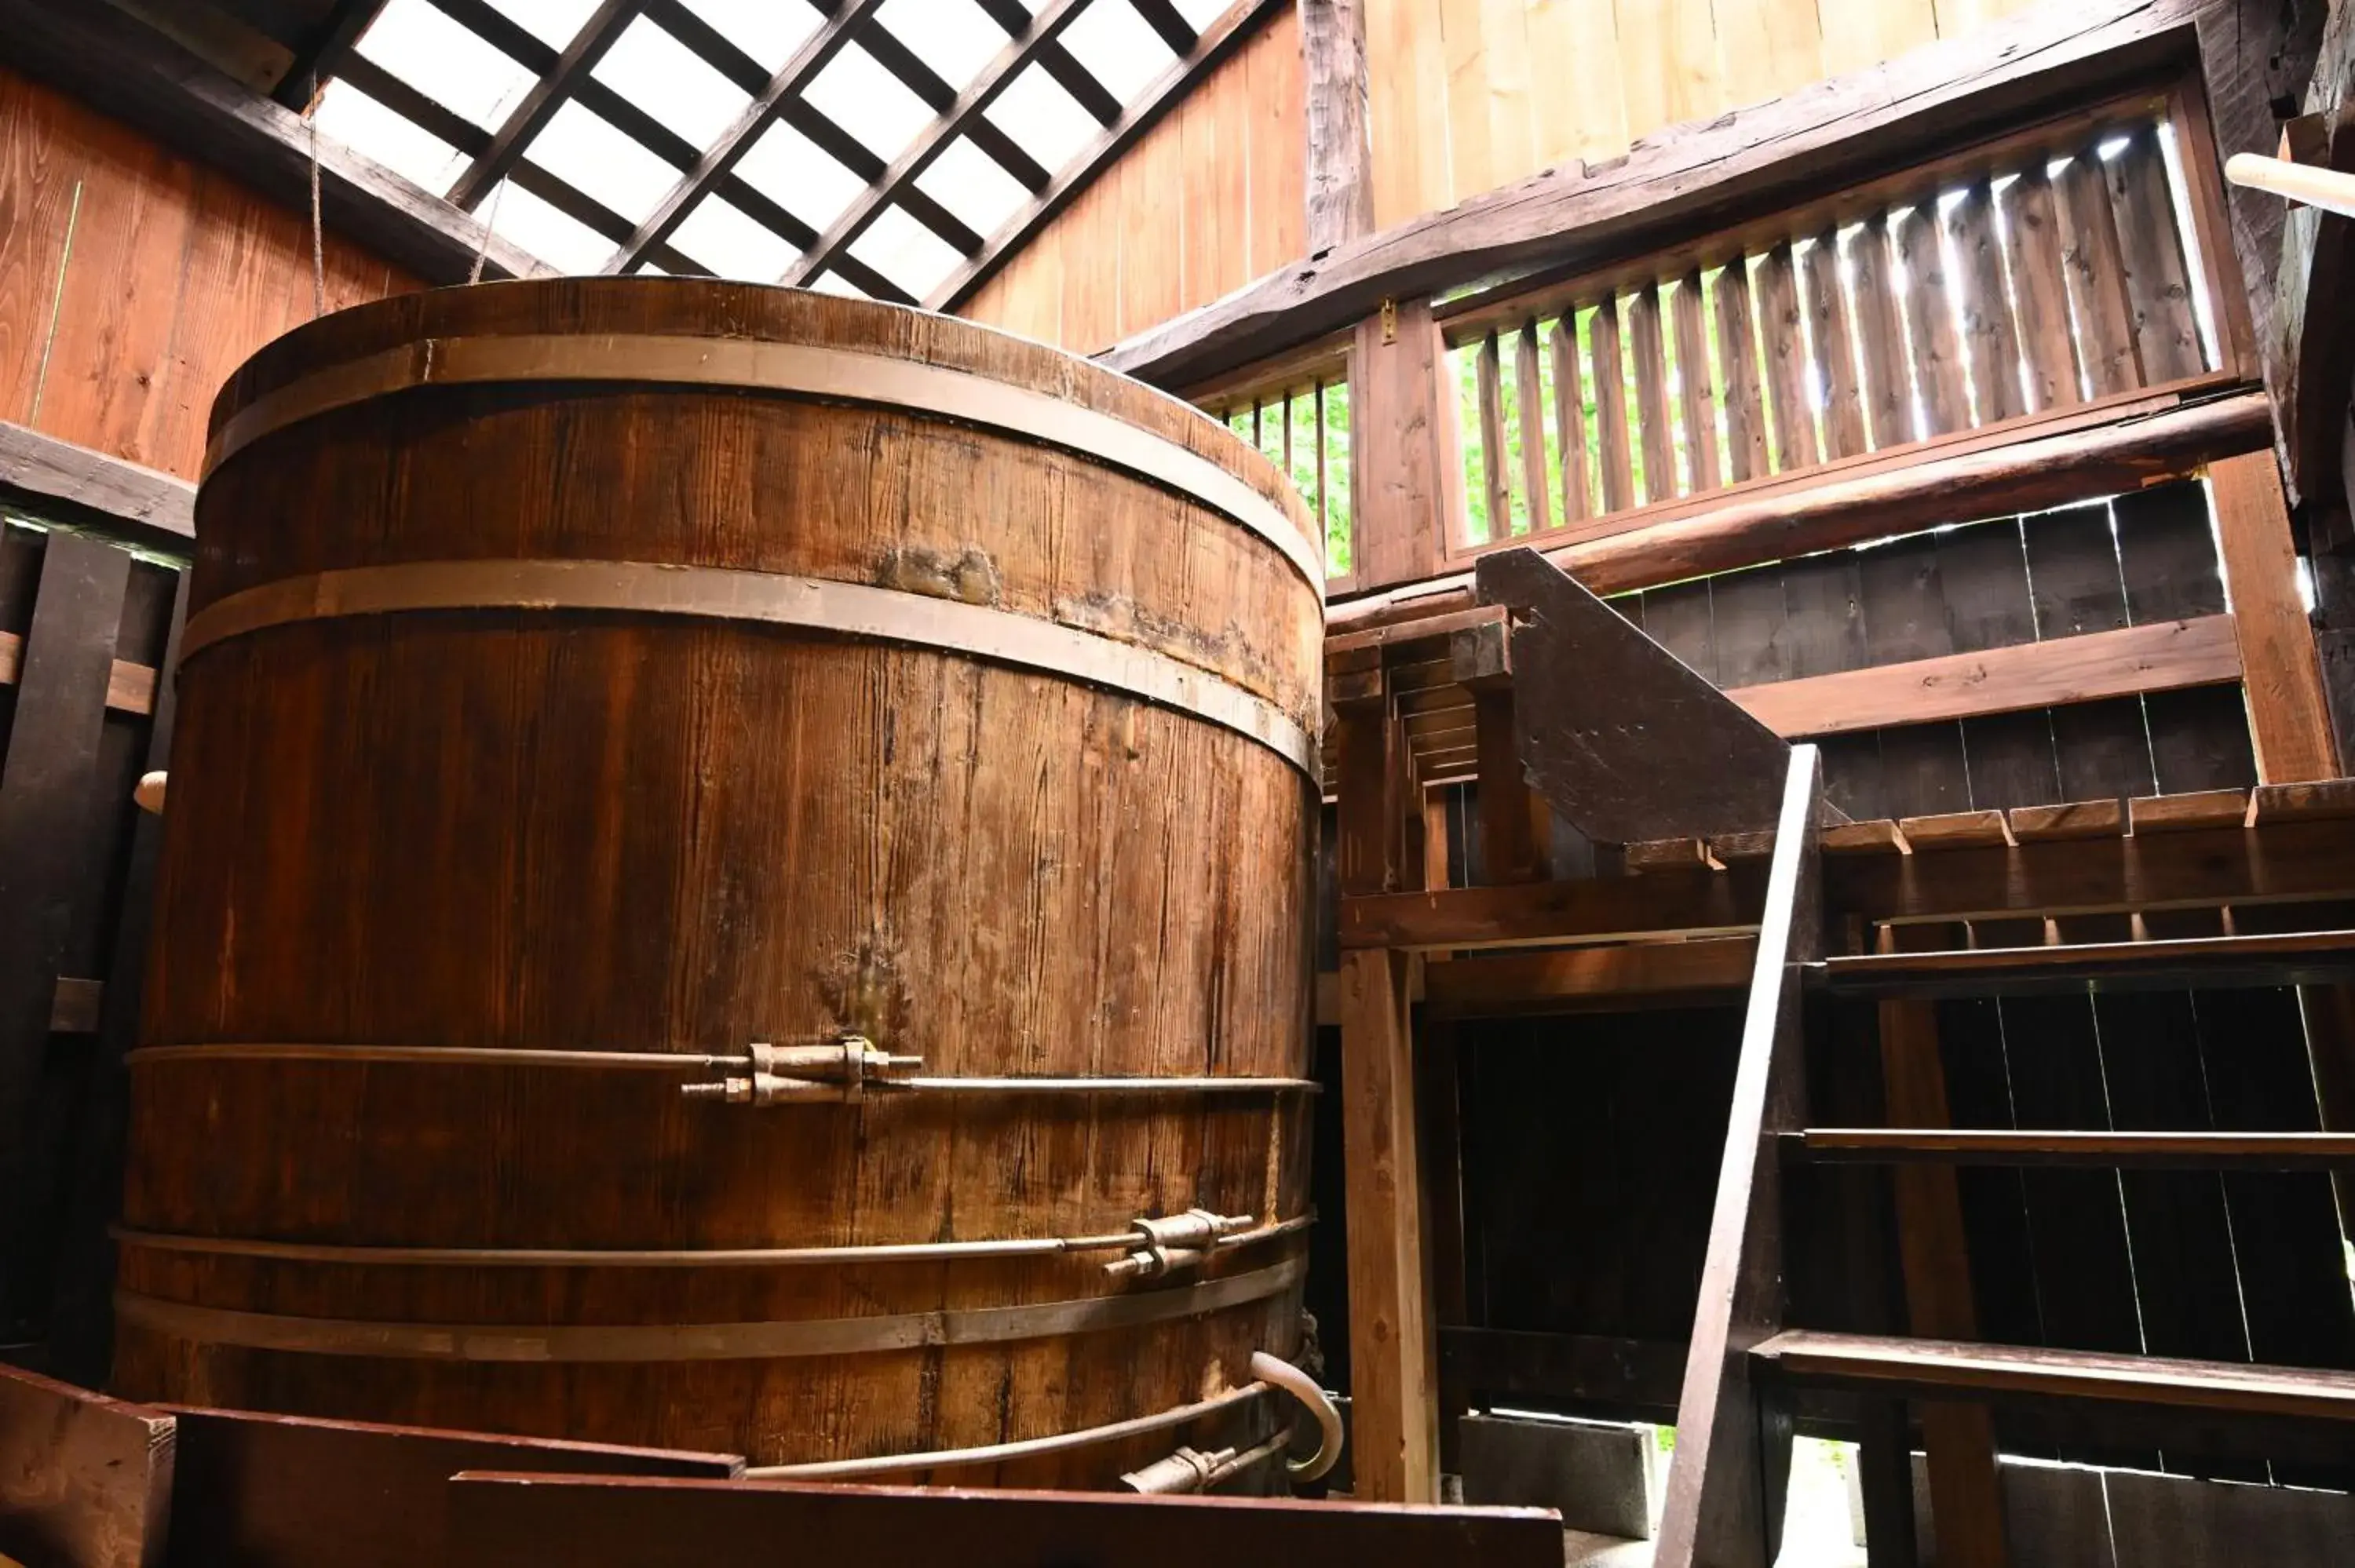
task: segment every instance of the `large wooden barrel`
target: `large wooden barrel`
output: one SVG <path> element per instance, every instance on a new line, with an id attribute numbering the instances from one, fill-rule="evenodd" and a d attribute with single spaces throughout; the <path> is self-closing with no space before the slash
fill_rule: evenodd
<path id="1" fill-rule="evenodd" d="M 699 281 L 629 279 L 506 283 L 396 298 L 325 318 L 263 349 L 221 393 L 202 492 L 122 1238 L 115 1385 L 133 1397 L 726 1451 L 772 1464 L 937 1452 L 1066 1435 L 1206 1402 L 1244 1412 L 1252 1351 L 1295 1351 L 1305 1249 L 1312 861 L 1322 580 L 1297 497 L 1259 453 L 1187 406 L 1053 350 L 947 318 L 816 294 Z M 1173 1429 L 943 1478 L 1098 1484 L 1185 1436 Z M 1202 1211 L 1229 1222 L 1218 1245 L 1135 1249 L 1135 1222 Z"/>

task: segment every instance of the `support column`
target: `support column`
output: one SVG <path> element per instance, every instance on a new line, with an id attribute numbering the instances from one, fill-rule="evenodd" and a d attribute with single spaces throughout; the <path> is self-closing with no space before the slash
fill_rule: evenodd
<path id="1" fill-rule="evenodd" d="M 2297 590 L 2296 557 L 2278 467 L 2271 450 L 2218 461 L 2208 471 L 2223 564 L 2243 669 L 2243 681 L 2259 779 L 2270 783 L 2304 781 L 2338 776 L 2338 759 L 2312 629 Z"/>
<path id="2" fill-rule="evenodd" d="M 1460 442 L 1455 421 L 1455 397 L 1443 341 L 1426 299 L 1392 302 L 1357 328 L 1350 362 L 1354 525 L 1353 566 L 1361 588 L 1370 589 L 1428 577 L 1442 569 L 1447 532 L 1462 514 Z"/>
<path id="3" fill-rule="evenodd" d="M 1423 1240 L 1411 1017 L 1414 956 L 1385 948 L 1345 953 L 1341 971 L 1341 1039 L 1355 1497 L 1361 1500 L 1427 1504 L 1437 1502 L 1436 1340 L 1429 1310 L 1429 1267 Z"/>

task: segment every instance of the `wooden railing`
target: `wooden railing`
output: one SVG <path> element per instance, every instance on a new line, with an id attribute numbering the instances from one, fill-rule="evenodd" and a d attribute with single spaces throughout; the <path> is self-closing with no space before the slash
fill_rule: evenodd
<path id="1" fill-rule="evenodd" d="M 1346 593 L 1358 586 L 1353 546 L 1351 406 L 1347 348 L 1332 344 L 1267 367 L 1209 394 L 1197 391 L 1196 401 L 1285 471 L 1314 517 L 1326 560 L 1327 594 Z"/>

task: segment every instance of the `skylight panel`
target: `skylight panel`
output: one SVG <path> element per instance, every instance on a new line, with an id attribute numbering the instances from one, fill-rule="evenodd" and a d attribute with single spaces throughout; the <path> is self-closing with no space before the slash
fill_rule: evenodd
<path id="1" fill-rule="evenodd" d="M 740 177 L 816 229 L 823 230 L 867 187 L 865 183 L 796 130 L 781 122 L 771 127 L 740 163 L 736 171 Z"/>
<path id="2" fill-rule="evenodd" d="M 687 140 L 707 148 L 735 122 L 750 104 L 749 96 L 661 26 L 643 16 L 633 22 L 592 71 L 593 76 Z"/>
<path id="3" fill-rule="evenodd" d="M 437 193 L 446 190 L 470 161 L 465 154 L 341 79 L 335 79 L 325 89 L 313 117 L 322 137 L 336 141 L 372 159 L 428 191 Z"/>
<path id="4" fill-rule="evenodd" d="M 570 43 L 597 7 L 598 0 L 487 0 L 493 7 L 553 48 L 561 50 Z"/>
<path id="5" fill-rule="evenodd" d="M 1176 58 L 1167 46 L 1130 5 L 1118 3 L 1092 4 L 1063 32 L 1062 39 L 1070 53 L 1123 104 L 1133 101 L 1146 86 L 1168 69 Z"/>
<path id="6" fill-rule="evenodd" d="M 357 48 L 359 54 L 474 123 L 488 128 L 496 127 L 536 82 L 531 72 L 424 0 L 391 0 Z"/>
<path id="7" fill-rule="evenodd" d="M 986 111 L 986 116 L 1050 172 L 1060 172 L 1101 129 L 1096 121 L 1039 66 L 1034 64 L 1025 69 Z"/>
<path id="8" fill-rule="evenodd" d="M 1183 18 L 1198 32 L 1205 31 L 1228 7 L 1232 0 L 1174 0 L 1176 8 Z"/>
<path id="9" fill-rule="evenodd" d="M 671 242 L 677 249 L 723 277 L 772 284 L 801 253 L 785 240 L 719 197 L 706 197 L 688 214 L 673 234 Z"/>
<path id="10" fill-rule="evenodd" d="M 584 275 L 596 273 L 613 252 L 613 243 L 509 180 L 486 198 L 477 212 L 488 219 L 495 233 L 567 273 Z"/>
<path id="11" fill-rule="evenodd" d="M 895 205 L 883 210 L 867 230 L 848 249 L 849 254 L 868 265 L 913 297 L 922 300 L 964 259 L 958 252 Z"/>
<path id="12" fill-rule="evenodd" d="M 1028 199 L 1030 193 L 966 137 L 955 138 L 915 182 L 918 188 L 934 199 L 974 231 L 986 237 L 995 233 Z"/>
<path id="13" fill-rule="evenodd" d="M 837 273 L 830 270 L 823 273 L 806 285 L 812 291 L 851 299 L 866 299 L 871 297 Z"/>
<path id="14" fill-rule="evenodd" d="M 876 12 L 875 21 L 952 86 L 962 91 L 1007 44 L 1007 35 L 972 0 L 887 0 Z"/>
<path id="15" fill-rule="evenodd" d="M 803 0 L 681 0 L 685 6 L 773 74 L 816 32 L 824 18 L 816 8 Z"/>
<path id="16" fill-rule="evenodd" d="M 895 158 L 934 117 L 931 108 L 863 48 L 855 44 L 845 48 L 820 71 L 803 96 L 808 103 L 886 162 Z"/>
<path id="17" fill-rule="evenodd" d="M 634 223 L 649 216 L 677 182 L 678 172 L 639 143 L 576 101 L 567 101 L 525 151 L 527 158 Z"/>

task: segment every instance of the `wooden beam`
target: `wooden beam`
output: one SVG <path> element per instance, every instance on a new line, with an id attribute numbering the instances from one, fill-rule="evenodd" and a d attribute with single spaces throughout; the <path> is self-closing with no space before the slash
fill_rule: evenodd
<path id="1" fill-rule="evenodd" d="M 1090 0 L 1050 0 L 1024 31 L 1014 36 L 947 109 L 900 154 L 880 179 L 868 185 L 778 280 L 787 286 L 805 286 L 835 263 L 885 209 L 899 199 L 946 148 L 972 130 L 1000 94 L 1051 45 L 1085 9 Z"/>
<path id="2" fill-rule="evenodd" d="M 1818 736 L 2060 705 L 2109 697 L 2234 682 L 2242 678 L 2242 657 L 2232 615 L 2219 615 L 2181 621 L 2168 621 L 1730 690 L 1723 694 L 1764 726 L 1784 736 Z"/>
<path id="3" fill-rule="evenodd" d="M 1687 1347 L 1677 1341 L 1450 1327 L 1439 1330 L 1439 1355 L 1448 1381 L 1490 1394 L 1540 1396 L 1606 1408 L 1625 1418 L 1670 1420 L 1678 1408 Z"/>
<path id="4" fill-rule="evenodd" d="M 1947 1167 L 1965 1165 L 2029 1169 L 2137 1169 L 2282 1171 L 2355 1169 L 2355 1135 L 2329 1132 L 2134 1131 L 1889 1127 L 1885 1128 L 1811 1128 L 1790 1137 L 1798 1155 L 1810 1162 Z"/>
<path id="5" fill-rule="evenodd" d="M 2090 494 L 2126 492 L 2179 477 L 2220 459 L 2269 449 L 2274 435 L 2264 396 L 2248 392 L 1949 454 L 1921 453 L 1875 471 L 1726 492 L 1669 519 L 1612 519 L 1606 531 L 1541 552 L 1593 593 L 1618 593 L 1961 521 L 2066 504 Z M 1400 615 L 1401 600 L 1417 616 L 1470 607 L 1470 575 L 1433 578 L 1412 587 L 1334 607 L 1327 630 L 1352 633 Z"/>
<path id="6" fill-rule="evenodd" d="M 1819 955 L 1822 938 L 1817 832 L 1823 804 L 1819 753 L 1804 745 L 1790 752 L 1768 885 L 1687 1365 L 1656 1557 L 1659 1568 L 1766 1568 L 1777 1556 L 1791 1435 L 1788 1405 L 1758 1398 L 1750 1376 L 1749 1349 L 1782 1326 L 1784 1276 L 1778 1136 L 1805 1121 L 1806 1091 L 1799 966 Z"/>
<path id="7" fill-rule="evenodd" d="M 1166 387 L 1179 387 L 1369 315 L 1383 298 L 1431 293 L 1523 270 L 1578 271 L 1761 216 L 1796 199 L 1893 170 L 2204 57 L 2220 133 L 2243 140 L 2284 64 L 2304 75 L 2282 40 L 2280 17 L 2246 0 L 2086 0 L 2086 4 L 2033 8 L 1867 69 L 1695 124 L 1647 136 L 1631 154 L 1594 164 L 1573 159 L 1511 185 L 1361 238 L 1125 341 L 1103 356 L 1114 367 Z M 2233 217 L 2242 253 L 2273 265 L 2280 221 L 2235 201 Z"/>
<path id="8" fill-rule="evenodd" d="M 1367 1501 L 1431 1504 L 1438 1498 L 1435 1347 L 1429 1308 L 1429 1271 L 1421 1225 L 1411 1008 L 1416 959 L 1401 951 L 1348 952 L 1342 959 L 1343 1150 L 1348 1220 L 1354 1496 Z"/>
<path id="9" fill-rule="evenodd" d="M 0 500 L 37 517 L 115 534 L 145 547 L 184 556 L 191 550 L 195 530 L 193 513 L 196 487 L 179 478 L 103 454 L 0 419 Z"/>
<path id="10" fill-rule="evenodd" d="M 106 692 L 106 708 L 132 715 L 147 715 L 155 704 L 158 674 L 155 668 L 115 659 L 112 663 Z M 18 633 L 0 631 L 0 685 L 13 685 L 18 682 L 23 660 L 24 637 Z"/>
<path id="11" fill-rule="evenodd" d="M 314 27 L 309 37 L 294 49 L 287 68 L 272 94 L 275 102 L 298 112 L 307 111 L 319 90 L 336 75 L 358 42 L 387 5 L 388 0 L 339 0 Z"/>
<path id="12" fill-rule="evenodd" d="M 1369 111 L 1369 84 L 1363 0 L 1299 0 L 1302 47 L 1307 83 L 1306 124 L 1306 189 L 1308 252 L 1313 259 L 1370 232 L 1374 226 Z"/>
<path id="13" fill-rule="evenodd" d="M 603 270 L 611 274 L 631 271 L 641 264 L 654 247 L 664 242 L 712 188 L 730 174 L 793 101 L 797 100 L 820 71 L 854 40 L 883 0 L 850 0 L 815 31 L 770 79 L 730 128 L 720 135 L 622 244 Z"/>
<path id="14" fill-rule="evenodd" d="M 602 0 L 596 10 L 583 22 L 572 39 L 493 132 L 488 147 L 462 171 L 447 194 L 452 203 L 469 211 L 478 206 L 506 176 L 525 150 L 644 10 L 644 0 Z"/>
<path id="15" fill-rule="evenodd" d="M 1342 948 L 1478 948 L 1560 942 L 1599 942 L 1662 935 L 1718 936 L 1744 934 L 1758 925 L 1764 881 L 1760 863 L 1749 861 L 1726 872 L 1669 872 L 1634 876 L 1341 898 L 1337 936 Z"/>
<path id="16" fill-rule="evenodd" d="M 223 171 L 290 209 L 308 212 L 314 138 L 305 119 L 235 81 L 113 5 L 48 5 L 37 0 L 0 0 L 0 36 L 7 39 L 8 63 L 137 128 L 164 143 Z M 555 270 L 485 230 L 472 216 L 332 139 L 315 139 L 324 225 L 432 283 L 464 282 L 481 253 L 487 277 L 551 275 Z"/>
<path id="17" fill-rule="evenodd" d="M 1202 79 L 1280 9 L 1286 0 L 1239 0 L 1200 33 L 1194 48 L 1148 86 L 1041 191 L 1013 215 L 978 251 L 949 274 L 924 302 L 927 309 L 951 313 L 964 303 L 1027 242 Z"/>
<path id="18" fill-rule="evenodd" d="M 1071 95 L 1100 125 L 1110 127 L 1121 119 L 1123 106 L 1118 100 L 1059 42 L 1044 52 L 1039 63 L 1047 75 Z M 1012 37 L 1028 26 L 1032 16 L 1022 0 L 976 0 L 983 10 Z M 1043 187 L 1044 182 L 1031 187 L 1035 192 Z"/>
<path id="19" fill-rule="evenodd" d="M 1721 993 L 1742 991 L 1751 978 L 1756 948 L 1754 937 L 1729 937 L 1680 941 L 1642 942 L 1428 962 L 1424 973 L 1425 1015 L 1435 1020 L 1513 1016 L 1597 1006 L 1621 1007 L 1640 1000 L 1692 1001 L 1721 999 Z"/>
<path id="20" fill-rule="evenodd" d="M 1191 50 L 1199 35 L 1178 10 L 1172 0 L 1130 0 L 1134 7 L 1176 57 L 1182 58 Z"/>
<path id="21" fill-rule="evenodd" d="M 2253 742 L 2260 778 L 2270 784 L 2333 778 L 2340 771 L 2312 629 L 2298 594 L 2296 560 L 2277 466 L 2272 451 L 2257 451 L 2211 463 L 2209 478 L 2224 572 L 2240 642 Z"/>
<path id="22" fill-rule="evenodd" d="M 73 1564 L 75 1568 L 144 1568 L 163 1563 L 173 1494 L 175 1424 L 169 1415 L 0 1364 L 0 1473 L 9 1479 L 0 1489 L 0 1555 L 29 1563 Z"/>

